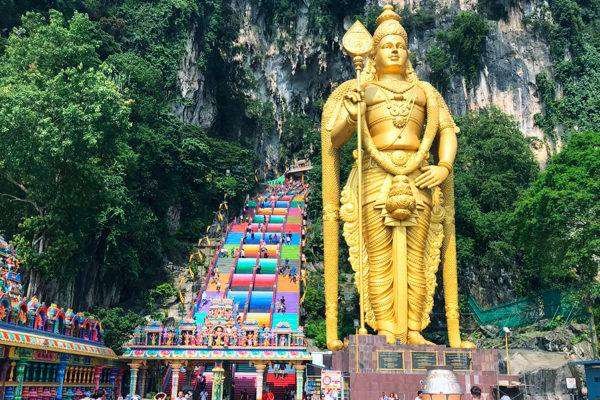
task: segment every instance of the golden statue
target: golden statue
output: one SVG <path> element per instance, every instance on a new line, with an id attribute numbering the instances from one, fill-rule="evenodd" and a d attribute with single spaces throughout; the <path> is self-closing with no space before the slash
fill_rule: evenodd
<path id="1" fill-rule="evenodd" d="M 449 341 L 451 347 L 475 347 L 472 343 L 460 340 L 452 167 L 457 149 L 457 128 L 442 97 L 429 83 L 419 80 L 411 64 L 407 47 L 407 35 L 401 24 L 401 19 L 388 4 L 377 20 L 377 26 L 373 38 L 357 20 L 342 41 L 347 53 L 354 57 L 357 79 L 344 82 L 331 94 L 324 107 L 322 117 L 322 159 L 327 343 L 330 350 L 340 349 L 342 344 L 337 335 L 338 259 L 339 217 L 344 221 L 343 235 L 349 247 L 349 260 L 355 273 L 355 283 L 359 291 L 361 306 L 361 334 L 365 334 L 364 321 L 380 334 L 385 335 L 387 343 L 432 344 L 420 335 L 430 322 L 439 263 L 443 259 L 443 279 Z M 350 140 L 356 129 L 360 147 L 353 153 L 356 160 L 340 198 L 339 165 L 339 149 Z M 369 55 L 367 59 L 363 70 L 363 56 Z M 431 150 L 434 163 L 429 164 Z"/>

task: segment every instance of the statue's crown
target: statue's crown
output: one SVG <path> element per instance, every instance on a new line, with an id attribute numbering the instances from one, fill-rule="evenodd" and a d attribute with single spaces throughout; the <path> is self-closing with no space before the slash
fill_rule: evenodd
<path id="1" fill-rule="evenodd" d="M 384 21 L 393 20 L 395 20 L 401 23 L 402 19 L 398 14 L 394 12 L 393 6 L 388 4 L 383 7 L 383 11 L 380 15 L 376 20 L 376 24 L 377 26 L 381 25 Z"/>
<path id="2" fill-rule="evenodd" d="M 394 12 L 393 6 L 389 4 L 383 7 L 383 11 L 377 19 L 376 21 L 377 27 L 373 36 L 374 41 L 373 52 L 377 51 L 380 40 L 384 37 L 390 35 L 400 35 L 404 40 L 405 47 L 407 48 L 408 39 L 407 34 L 401 23 L 402 19 L 401 16 Z"/>

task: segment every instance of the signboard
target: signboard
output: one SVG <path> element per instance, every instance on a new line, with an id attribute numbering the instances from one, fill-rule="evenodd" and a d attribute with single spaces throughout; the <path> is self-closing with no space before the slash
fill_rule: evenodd
<path id="1" fill-rule="evenodd" d="M 404 370 L 404 351 L 385 351 L 377 350 L 377 370 Z"/>
<path id="2" fill-rule="evenodd" d="M 454 371 L 472 371 L 471 362 L 471 352 L 444 352 L 445 364 L 453 367 Z"/>
<path id="3" fill-rule="evenodd" d="M 577 389 L 577 387 L 576 378 L 566 378 L 566 383 L 567 389 Z"/>
<path id="4" fill-rule="evenodd" d="M 342 388 L 342 380 L 341 371 L 329 370 L 321 370 L 321 390 L 322 394 L 327 400 L 336 399 L 340 399 L 340 391 Z"/>
<path id="5" fill-rule="evenodd" d="M 307 394 L 311 395 L 315 393 L 320 396 L 321 390 L 321 378 L 319 377 L 306 377 Z"/>
<path id="6" fill-rule="evenodd" d="M 341 371 L 327 370 L 321 370 L 321 386 L 322 390 L 341 390 Z"/>
<path id="7" fill-rule="evenodd" d="M 57 354 L 55 353 L 50 352 L 46 351 L 34 351 L 33 354 L 33 359 L 39 361 L 57 361 Z"/>
<path id="8" fill-rule="evenodd" d="M 437 351 L 411 351 L 411 370 L 426 370 L 430 366 L 437 366 Z"/>

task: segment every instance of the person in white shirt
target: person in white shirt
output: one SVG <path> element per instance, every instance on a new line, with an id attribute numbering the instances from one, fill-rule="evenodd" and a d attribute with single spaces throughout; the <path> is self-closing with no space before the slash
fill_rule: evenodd
<path id="1" fill-rule="evenodd" d="M 417 393 L 417 397 L 416 395 L 415 400 L 422 400 L 422 393 L 423 393 L 420 389 Z"/>
<path id="2" fill-rule="evenodd" d="M 205 390 L 203 390 L 200 394 L 201 400 L 207 400 L 208 398 L 208 392 Z"/>

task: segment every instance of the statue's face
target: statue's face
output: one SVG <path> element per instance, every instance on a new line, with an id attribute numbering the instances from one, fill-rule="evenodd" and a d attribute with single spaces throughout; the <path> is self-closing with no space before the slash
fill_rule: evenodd
<path id="1" fill-rule="evenodd" d="M 389 35 L 382 38 L 379 44 L 379 46 L 375 55 L 375 62 L 378 74 L 400 74 L 405 71 L 409 53 L 405 47 L 404 40 L 400 35 Z"/>

